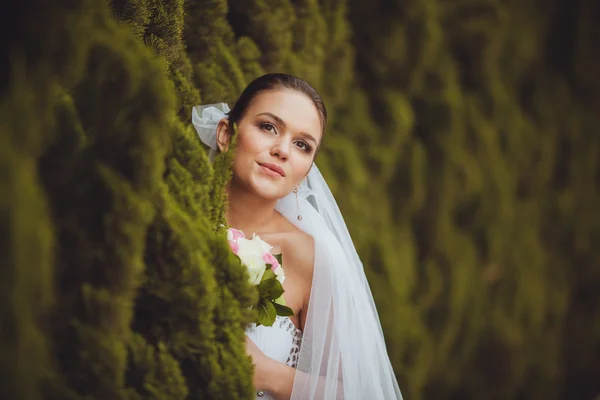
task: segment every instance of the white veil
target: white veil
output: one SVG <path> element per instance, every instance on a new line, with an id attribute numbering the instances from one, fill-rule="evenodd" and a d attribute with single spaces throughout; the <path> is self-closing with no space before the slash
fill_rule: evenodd
<path id="1" fill-rule="evenodd" d="M 317 166 L 314 164 L 298 191 L 298 206 L 293 193 L 278 201 L 276 209 L 293 224 L 314 238 L 315 248 L 315 263 L 308 311 L 291 399 L 296 400 L 305 399 L 384 400 L 403 399 L 388 356 L 380 323 L 371 292 L 360 260 L 336 202 Z M 192 120 L 202 141 L 212 149 L 216 148 L 215 130 L 218 122 L 230 110 L 225 103 L 193 107 Z M 303 219 L 298 220 L 298 208 Z"/>

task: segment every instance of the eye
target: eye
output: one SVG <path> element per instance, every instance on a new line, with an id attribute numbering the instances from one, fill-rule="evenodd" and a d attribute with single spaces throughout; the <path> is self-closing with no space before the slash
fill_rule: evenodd
<path id="1" fill-rule="evenodd" d="M 312 150 L 311 146 L 306 143 L 307 142 L 302 141 L 299 141 L 295 142 L 296 146 L 302 150 L 308 153 Z"/>
<path id="2" fill-rule="evenodd" d="M 260 123 L 260 128 L 268 132 L 272 133 L 276 133 L 276 129 L 274 125 L 270 123 Z"/>

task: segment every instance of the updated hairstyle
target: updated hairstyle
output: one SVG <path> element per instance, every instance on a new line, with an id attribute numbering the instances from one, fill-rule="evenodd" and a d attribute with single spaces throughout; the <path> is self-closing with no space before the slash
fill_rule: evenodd
<path id="1" fill-rule="evenodd" d="M 318 111 L 321 122 L 323 132 L 324 134 L 327 117 L 327 112 L 323 101 L 320 95 L 312 86 L 302 79 L 291 75 L 279 73 L 270 73 L 262 76 L 254 80 L 246 87 L 235 104 L 233 108 L 228 114 L 229 121 L 238 124 L 243 117 L 246 111 L 254 98 L 262 92 L 284 88 L 295 90 L 308 96 L 312 101 Z"/>

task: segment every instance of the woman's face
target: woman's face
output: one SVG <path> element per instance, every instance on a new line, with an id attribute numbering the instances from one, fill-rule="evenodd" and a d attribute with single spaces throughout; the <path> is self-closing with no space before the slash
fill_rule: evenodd
<path id="1" fill-rule="evenodd" d="M 322 127 L 318 111 L 310 98 L 303 93 L 290 89 L 278 89 L 261 93 L 254 98 L 239 123 L 236 151 L 233 163 L 233 175 L 232 184 L 240 185 L 264 198 L 275 200 L 285 197 L 296 187 L 307 174 L 312 164 L 316 150 L 322 138 Z"/>

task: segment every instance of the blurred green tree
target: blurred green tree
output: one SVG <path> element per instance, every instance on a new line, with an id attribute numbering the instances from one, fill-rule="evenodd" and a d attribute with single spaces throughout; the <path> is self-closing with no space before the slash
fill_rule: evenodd
<path id="1" fill-rule="evenodd" d="M 214 227 L 223 222 L 229 157 L 221 154 L 211 165 L 189 122 L 192 105 L 234 100 L 249 81 L 266 72 L 291 72 L 309 80 L 324 96 L 331 116 L 318 162 L 339 202 L 363 261 L 376 298 L 390 355 L 406 399 L 594 398 L 600 391 L 594 372 L 600 370 L 600 253 L 600 135 L 595 134 L 600 126 L 600 54 L 596 50 L 598 6 L 593 0 L 536 2 L 484 0 L 437 1 L 257 0 L 230 1 L 124 0 L 45 3 L 27 0 L 1 18 L 10 33 L 2 45 L 10 57 L 0 83 L 0 213 L 3 222 L 0 326 L 0 388 L 9 398 L 32 399 L 50 396 L 69 399 L 146 398 L 253 398 L 250 364 L 243 351 L 243 328 L 251 296 L 244 277 Z"/>

